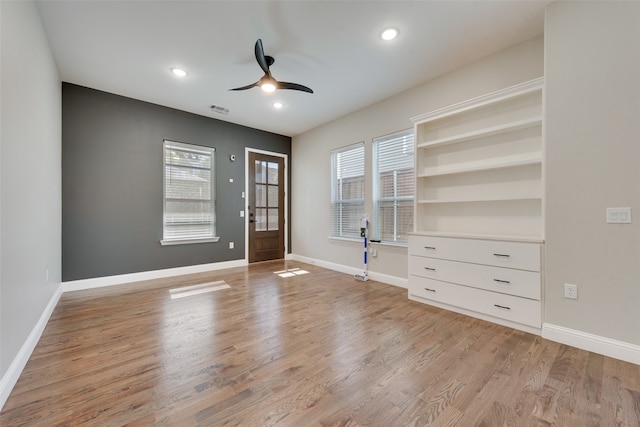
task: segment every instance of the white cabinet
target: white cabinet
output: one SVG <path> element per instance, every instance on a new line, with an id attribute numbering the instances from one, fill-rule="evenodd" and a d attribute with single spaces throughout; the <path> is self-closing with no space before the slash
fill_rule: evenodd
<path id="1" fill-rule="evenodd" d="M 542 320 L 541 291 L 541 244 L 535 243 L 497 241 L 460 238 L 447 238 L 412 234 L 409 238 L 409 298 L 531 332 L 539 333 Z"/>
<path id="2" fill-rule="evenodd" d="M 544 220 L 543 215 L 543 126 L 542 113 L 543 79 L 540 78 L 413 118 L 415 135 L 415 156 L 416 190 L 413 234 L 409 237 L 409 298 L 532 332 L 539 333 L 542 322 L 542 260 Z"/>

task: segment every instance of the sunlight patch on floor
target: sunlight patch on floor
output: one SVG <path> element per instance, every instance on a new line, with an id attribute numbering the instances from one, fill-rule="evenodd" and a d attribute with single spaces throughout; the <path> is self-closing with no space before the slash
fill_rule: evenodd
<path id="1" fill-rule="evenodd" d="M 273 273 L 276 274 L 284 278 L 289 277 L 293 277 L 299 275 L 308 274 L 309 272 L 305 270 L 298 268 L 292 268 L 292 269 L 277 271 Z"/>
<path id="2" fill-rule="evenodd" d="M 169 292 L 171 296 L 171 299 L 177 299 L 186 297 L 196 295 L 207 293 L 230 288 L 230 286 L 223 281 L 218 281 L 214 282 L 182 287 L 170 289 Z"/>

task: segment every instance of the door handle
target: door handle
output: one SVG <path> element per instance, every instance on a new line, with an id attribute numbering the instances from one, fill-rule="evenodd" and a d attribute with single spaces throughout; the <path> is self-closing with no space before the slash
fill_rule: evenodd
<path id="1" fill-rule="evenodd" d="M 255 223 L 256 221 L 252 219 L 250 219 L 249 222 L 251 223 Z"/>

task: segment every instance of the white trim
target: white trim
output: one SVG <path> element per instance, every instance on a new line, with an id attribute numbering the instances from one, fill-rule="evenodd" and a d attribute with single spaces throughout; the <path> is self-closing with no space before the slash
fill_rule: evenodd
<path id="1" fill-rule="evenodd" d="M 379 245 L 391 248 L 398 248 L 408 250 L 408 243 L 398 243 L 387 241 L 373 241 L 370 239 L 368 239 L 368 245 Z M 361 246 L 363 242 L 362 238 L 348 237 L 331 236 L 327 236 L 327 239 L 332 240 L 340 241 L 349 242 L 355 243 Z M 411 232 L 408 234 L 415 234 L 417 233 Z"/>
<path id="2" fill-rule="evenodd" d="M 317 259 L 294 254 L 293 253 L 291 259 L 297 261 L 318 266 L 350 275 L 362 274 L 362 268 L 352 267 Z M 369 271 L 367 276 L 371 279 L 383 283 L 407 289 L 408 287 L 408 279 L 398 277 Z"/>
<path id="3" fill-rule="evenodd" d="M 287 259 L 288 249 L 288 231 L 289 227 L 288 208 L 289 187 L 288 178 L 288 155 L 283 153 L 273 152 L 249 147 L 245 147 L 245 201 L 244 205 L 245 215 L 245 259 L 249 261 L 249 223 L 248 219 L 249 183 L 249 154 L 250 152 L 283 158 L 284 160 L 284 169 L 285 190 L 284 223 L 284 249 L 285 259 Z"/>
<path id="4" fill-rule="evenodd" d="M 617 359 L 640 365 L 640 346 L 633 344 L 604 337 L 547 323 L 543 323 L 542 337 L 557 342 L 589 351 Z"/>
<path id="5" fill-rule="evenodd" d="M 181 239 L 173 239 L 161 240 L 160 242 L 162 246 L 173 245 L 193 244 L 204 243 L 218 242 L 221 237 L 209 237 L 211 238 Z"/>
<path id="6" fill-rule="evenodd" d="M 0 380 L 0 410 L 2 409 L 12 391 L 29 359 L 39 340 L 63 292 L 61 284 L 52 296 L 49 302 L 43 311 L 39 319 L 7 370 Z"/>
<path id="7" fill-rule="evenodd" d="M 370 271 L 368 273 L 369 278 L 376 281 L 398 287 L 405 289 L 408 289 L 408 279 L 398 277 L 376 272 Z"/>
<path id="8" fill-rule="evenodd" d="M 79 290 L 83 290 L 147 280 L 197 273 L 205 272 L 238 267 L 242 267 L 247 265 L 247 260 L 238 260 L 189 266 L 167 269 L 133 273 L 120 275 L 86 279 L 64 282 L 62 284 L 62 291 L 67 292 Z"/>
<path id="9" fill-rule="evenodd" d="M 461 113 L 470 109 L 503 101 L 503 100 L 532 93 L 538 91 L 542 91 L 544 83 L 544 77 L 541 77 L 483 95 L 423 114 L 409 119 L 413 122 L 426 122 Z"/>

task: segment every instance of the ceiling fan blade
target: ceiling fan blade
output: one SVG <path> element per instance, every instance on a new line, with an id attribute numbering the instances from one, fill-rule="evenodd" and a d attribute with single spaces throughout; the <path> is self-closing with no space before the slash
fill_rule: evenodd
<path id="1" fill-rule="evenodd" d="M 277 89 L 288 89 L 302 91 L 310 93 L 314 93 L 313 90 L 303 85 L 298 84 L 294 83 L 284 82 L 278 82 L 277 85 Z"/>
<path id="2" fill-rule="evenodd" d="M 265 73 L 269 73 L 269 65 L 264 53 L 264 51 L 261 38 L 256 41 L 255 48 L 255 56 L 258 63 L 262 69 Z"/>
<path id="3" fill-rule="evenodd" d="M 258 82 L 245 86 L 231 89 L 228 90 L 235 91 L 245 90 L 258 86 Z"/>

